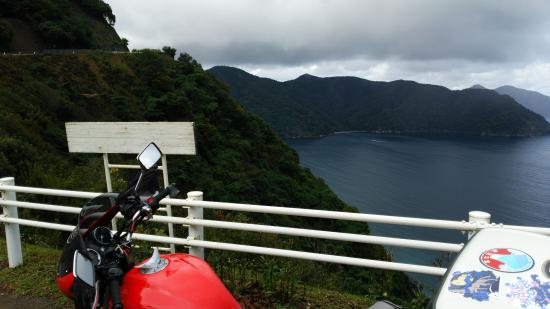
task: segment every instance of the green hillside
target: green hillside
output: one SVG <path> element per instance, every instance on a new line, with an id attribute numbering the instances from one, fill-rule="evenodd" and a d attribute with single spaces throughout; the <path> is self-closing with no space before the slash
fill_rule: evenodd
<path id="1" fill-rule="evenodd" d="M 105 187 L 100 158 L 96 155 L 68 154 L 64 125 L 68 121 L 195 121 L 196 131 L 197 157 L 170 157 L 170 177 L 183 191 L 202 190 L 208 200 L 348 211 L 357 211 L 342 202 L 324 182 L 299 165 L 298 157 L 264 121 L 248 112 L 231 97 L 224 85 L 207 73 L 189 55 L 181 55 L 177 61 L 158 51 L 146 50 L 139 53 L 114 54 L 98 52 L 89 54 L 69 55 L 0 56 L 0 125 L 0 177 L 15 176 L 19 185 L 102 191 Z M 381 271 L 326 264 L 208 250 L 208 259 L 236 295 L 260 294 L 265 304 L 300 303 L 301 286 L 315 286 L 377 297 L 384 295 L 394 299 L 411 299 L 415 288 L 402 273 Z M 379 246 L 295 238 L 206 229 L 206 239 L 277 247 L 369 258 L 390 259 L 383 248 Z M 207 218 L 224 219 L 368 234 L 367 224 L 213 211 L 206 211 Z M 66 235 L 24 228 L 25 237 L 28 241 L 60 246 Z M 74 223 L 74 216 L 58 215 L 47 219 L 52 222 Z M 44 198 L 42 202 L 67 204 L 75 201 Z M 38 216 L 36 212 L 22 211 L 23 216 Z M 154 228 L 160 233 L 166 227 L 161 225 Z M 186 236 L 183 228 L 178 230 L 179 236 Z M 134 159 L 119 156 L 118 161 Z M 118 179 L 125 175 L 114 173 Z"/>
<path id="2" fill-rule="evenodd" d="M 321 78 L 306 74 L 294 80 L 281 82 L 255 76 L 236 68 L 219 66 L 212 68 L 209 72 L 228 85 L 232 95 L 248 109 L 263 118 L 277 131 L 285 137 L 317 136 L 340 131 L 364 131 L 381 133 L 412 134 L 456 134 L 510 136 L 532 136 L 550 133 L 550 125 L 539 115 L 525 108 L 508 96 L 499 95 L 495 92 L 481 89 L 467 89 L 459 91 L 452 91 L 444 87 L 401 80 L 390 82 L 375 82 L 354 77 L 337 77 Z"/>
<path id="3" fill-rule="evenodd" d="M 53 49 L 97 49 L 113 51 L 128 51 L 126 42 L 121 39 L 113 28 L 116 19 L 109 5 L 101 0 L 0 0 L 0 52 L 30 53 Z"/>

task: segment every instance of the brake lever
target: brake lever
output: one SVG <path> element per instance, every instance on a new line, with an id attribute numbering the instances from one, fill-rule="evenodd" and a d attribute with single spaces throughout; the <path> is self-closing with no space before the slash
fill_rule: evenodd
<path id="1" fill-rule="evenodd" d="M 148 221 L 153 218 L 153 211 L 151 207 L 151 206 L 146 203 L 144 203 L 140 211 L 143 215 L 142 221 Z"/>
<path id="2" fill-rule="evenodd" d="M 133 216 L 131 220 L 132 224 L 136 224 L 138 219 L 142 214 L 141 213 L 142 210 L 141 209 L 137 211 L 136 211 Z"/>
<path id="3" fill-rule="evenodd" d="M 130 238 L 132 233 L 133 234 L 134 230 L 138 223 L 147 221 L 153 218 L 153 211 L 151 207 L 146 203 L 144 202 L 139 210 L 135 213 L 130 221 L 131 222 L 130 227 L 129 233 L 128 233 Z"/>

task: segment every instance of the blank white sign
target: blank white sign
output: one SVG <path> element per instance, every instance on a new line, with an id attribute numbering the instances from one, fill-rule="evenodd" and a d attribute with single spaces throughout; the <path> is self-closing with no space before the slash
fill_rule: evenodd
<path id="1" fill-rule="evenodd" d="M 194 126 L 193 122 L 69 122 L 65 124 L 69 149 L 69 152 L 94 153 L 125 153 L 136 154 L 141 152 L 150 142 L 154 142 L 161 150 L 164 154 L 195 155 L 196 151 L 194 135 Z"/>

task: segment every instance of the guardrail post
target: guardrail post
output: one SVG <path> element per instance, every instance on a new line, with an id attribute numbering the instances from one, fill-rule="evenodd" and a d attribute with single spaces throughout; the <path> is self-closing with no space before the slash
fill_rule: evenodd
<path id="1" fill-rule="evenodd" d="M 470 211 L 469 214 L 469 223 L 478 225 L 490 225 L 491 218 L 491 214 L 486 212 L 480 211 Z M 469 239 L 475 235 L 476 231 L 470 231 L 468 234 L 468 239 Z"/>
<path id="2" fill-rule="evenodd" d="M 5 227 L 6 241 L 8 257 L 8 264 L 10 268 L 14 268 L 22 264 L 23 262 L 20 233 L 19 224 L 11 223 L 5 223 Z M 3 212 L 4 216 L 12 218 L 18 218 L 18 208 L 11 206 L 3 206 Z M 16 193 L 12 191 L 2 191 L 2 199 L 7 200 L 16 200 Z M 0 191 L 2 185 L 16 185 L 13 177 L 0 178 Z"/>
<path id="3" fill-rule="evenodd" d="M 199 226 L 191 224 L 189 227 L 189 234 L 188 239 L 197 240 L 204 240 L 204 230 L 203 226 Z M 203 219 L 203 208 L 199 207 L 191 206 L 188 210 L 188 218 L 193 219 Z M 193 255 L 202 259 L 204 259 L 204 248 L 200 247 L 189 246 L 189 254 Z M 203 192 L 199 191 L 192 191 L 187 193 L 187 200 L 203 201 Z"/>

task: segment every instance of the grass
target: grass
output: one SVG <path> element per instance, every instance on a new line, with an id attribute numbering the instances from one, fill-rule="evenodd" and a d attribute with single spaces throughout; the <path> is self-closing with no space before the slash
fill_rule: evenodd
<path id="1" fill-rule="evenodd" d="M 23 244 L 23 255 L 24 265 L 13 269 L 8 267 L 6 244 L 2 238 L 0 241 L 0 286 L 3 290 L 7 290 L 11 294 L 16 296 L 37 297 L 43 297 L 48 299 L 51 303 L 52 308 L 70 308 L 73 303 L 59 291 L 55 283 L 57 264 L 61 251 L 56 249 Z"/>
<path id="2" fill-rule="evenodd" d="M 52 308 L 72 308 L 72 301 L 63 296 L 55 284 L 57 263 L 61 252 L 60 250 L 23 243 L 23 255 L 24 265 L 13 269 L 8 267 L 6 244 L 4 240 L 0 238 L 0 288 L 7 291 L 14 296 L 45 298 L 49 300 Z M 365 308 L 372 304 L 374 300 L 366 296 L 356 295 L 307 286 L 297 293 L 302 293 L 303 304 L 288 306 L 275 305 L 275 308 L 329 308 L 334 309 Z M 258 308 L 258 302 L 251 299 L 244 299 L 237 296 L 242 304 L 253 304 L 245 307 L 249 308 Z M 273 307 L 273 305 L 267 305 L 267 307 Z M 259 307 L 265 307 L 261 305 Z"/>
<path id="3" fill-rule="evenodd" d="M 376 301 L 366 296 L 357 295 L 335 291 L 332 291 L 319 288 L 308 288 L 305 297 L 307 303 L 305 308 L 332 308 L 336 309 L 359 308 L 366 308 Z"/>

